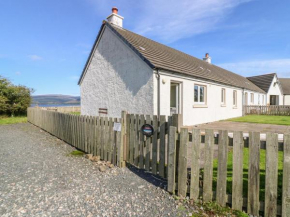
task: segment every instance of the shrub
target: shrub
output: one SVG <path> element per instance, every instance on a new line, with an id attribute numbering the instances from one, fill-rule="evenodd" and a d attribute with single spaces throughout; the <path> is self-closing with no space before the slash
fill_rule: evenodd
<path id="1" fill-rule="evenodd" d="M 30 106 L 31 102 L 31 94 L 33 91 L 33 89 L 27 87 L 22 85 L 16 85 L 12 84 L 9 80 L 0 76 L 0 115 L 8 115 L 12 116 L 17 115 L 21 115 L 26 114 L 27 108 Z"/>

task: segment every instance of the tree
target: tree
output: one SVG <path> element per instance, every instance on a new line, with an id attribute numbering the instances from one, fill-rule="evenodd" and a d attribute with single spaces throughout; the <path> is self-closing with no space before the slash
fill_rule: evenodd
<path id="1" fill-rule="evenodd" d="M 27 87 L 22 85 L 14 85 L 7 79 L 0 76 L 0 114 L 15 115 L 25 114 L 27 110 L 31 103 L 31 94 L 33 91 L 33 89 Z"/>

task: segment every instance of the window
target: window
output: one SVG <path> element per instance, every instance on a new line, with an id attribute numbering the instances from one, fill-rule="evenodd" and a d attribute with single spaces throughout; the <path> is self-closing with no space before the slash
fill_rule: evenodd
<path id="1" fill-rule="evenodd" d="M 222 105 L 225 105 L 226 103 L 226 92 L 225 88 L 222 88 L 221 91 L 221 101 Z"/>
<path id="2" fill-rule="evenodd" d="M 237 92 L 235 89 L 233 92 L 233 103 L 234 107 L 237 107 Z"/>
<path id="3" fill-rule="evenodd" d="M 260 94 L 258 94 L 258 105 L 260 105 Z"/>
<path id="4" fill-rule="evenodd" d="M 195 85 L 194 86 L 194 100 L 195 104 L 205 104 L 206 98 L 206 88 L 205 86 Z"/>
<path id="5" fill-rule="evenodd" d="M 251 93 L 251 103 L 254 103 L 254 95 L 255 94 Z"/>
<path id="6" fill-rule="evenodd" d="M 264 95 L 262 95 L 262 105 L 264 105 Z"/>

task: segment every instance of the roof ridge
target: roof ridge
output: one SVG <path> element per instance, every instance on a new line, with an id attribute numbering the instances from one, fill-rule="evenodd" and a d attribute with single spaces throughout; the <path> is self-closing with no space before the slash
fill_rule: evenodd
<path id="1" fill-rule="evenodd" d="M 218 83 L 228 85 L 234 87 L 241 88 L 258 92 L 265 93 L 265 91 L 245 77 L 241 75 L 222 68 L 214 64 L 210 64 L 200 59 L 189 54 L 166 45 L 121 27 L 111 24 L 107 21 L 103 21 L 102 25 L 84 69 L 79 81 L 80 83 L 85 73 L 90 58 L 92 58 L 92 53 L 98 40 L 100 39 L 101 31 L 106 27 L 113 31 L 123 42 L 145 62 L 153 69 L 157 68 L 188 75 L 201 79 L 209 80 Z"/>
<path id="2" fill-rule="evenodd" d="M 258 75 L 246 77 L 246 78 L 250 78 L 263 76 L 272 75 L 277 75 L 277 73 L 268 73 L 266 74 Z"/>

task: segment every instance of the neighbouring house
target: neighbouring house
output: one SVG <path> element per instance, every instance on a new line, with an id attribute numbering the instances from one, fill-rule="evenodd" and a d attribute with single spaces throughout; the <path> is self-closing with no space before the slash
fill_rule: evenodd
<path id="1" fill-rule="evenodd" d="M 118 14 L 118 8 L 113 8 L 111 15 L 103 22 L 79 81 L 81 93 L 81 114 L 86 115 L 107 115 L 111 117 L 120 117 L 122 110 L 137 114 L 160 115 L 171 115 L 175 113 L 183 115 L 183 125 L 191 125 L 216 121 L 234 117 L 242 116 L 245 101 L 253 105 L 266 105 L 266 92 L 246 78 L 212 64 L 208 54 L 202 60 L 189 55 L 149 39 L 123 28 L 123 17 Z"/>
<path id="2" fill-rule="evenodd" d="M 266 105 L 283 105 L 283 92 L 282 87 L 280 83 L 276 73 L 272 73 L 270 74 L 266 74 L 257 76 L 249 77 L 248 78 L 250 81 L 259 87 L 267 93 L 266 101 Z M 246 99 L 245 103 L 247 106 L 249 104 L 247 100 Z M 264 104 L 263 101 L 262 104 Z"/>
<path id="3" fill-rule="evenodd" d="M 279 80 L 281 84 L 283 91 L 283 104 L 286 105 L 290 105 L 290 78 L 280 78 Z"/>

